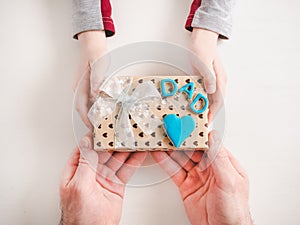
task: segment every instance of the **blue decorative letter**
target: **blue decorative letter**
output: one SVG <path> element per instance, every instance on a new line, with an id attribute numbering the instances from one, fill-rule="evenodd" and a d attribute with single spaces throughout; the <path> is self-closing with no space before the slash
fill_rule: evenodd
<path id="1" fill-rule="evenodd" d="M 161 87 L 162 97 L 166 97 L 173 96 L 176 92 L 178 88 L 176 82 L 172 79 L 169 78 L 161 80 Z M 169 93 L 167 93 L 165 85 L 165 83 L 171 83 L 173 86 L 173 90 Z"/>
<path id="2" fill-rule="evenodd" d="M 200 93 L 198 93 L 198 94 L 190 105 L 191 110 L 197 114 L 200 114 L 206 110 L 208 106 L 208 99 Z M 195 105 L 199 99 L 203 99 L 204 103 L 204 105 L 201 109 L 197 110 L 195 107 Z"/>
<path id="3" fill-rule="evenodd" d="M 188 83 L 179 89 L 178 92 L 186 92 L 188 94 L 188 98 L 191 99 L 193 95 L 194 89 L 194 84 L 195 83 L 192 82 Z M 190 87 L 190 91 L 189 89 Z"/>

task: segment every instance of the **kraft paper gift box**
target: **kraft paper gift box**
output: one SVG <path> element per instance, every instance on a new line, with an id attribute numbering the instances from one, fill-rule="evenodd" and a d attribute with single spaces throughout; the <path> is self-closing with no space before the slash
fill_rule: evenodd
<path id="1" fill-rule="evenodd" d="M 186 76 L 122 76 L 110 78 L 104 82 L 100 89 L 99 95 L 89 112 L 89 117 L 94 127 L 94 149 L 100 151 L 134 151 L 159 150 L 163 151 L 178 150 L 208 150 L 208 128 L 207 124 L 208 102 L 206 93 L 204 90 L 201 78 L 198 76 Z"/>

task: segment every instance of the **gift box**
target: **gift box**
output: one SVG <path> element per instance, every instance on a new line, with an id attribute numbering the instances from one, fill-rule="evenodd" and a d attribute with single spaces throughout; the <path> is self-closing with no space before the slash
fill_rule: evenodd
<path id="1" fill-rule="evenodd" d="M 198 76 L 186 76 L 126 76 L 112 77 L 106 80 L 100 88 L 99 94 L 89 112 L 89 117 L 94 127 L 94 149 L 100 151 L 134 151 L 159 150 L 163 151 L 178 150 L 208 150 L 208 121 L 207 117 L 208 109 L 208 101 L 206 93 L 203 87 L 202 79 Z"/>

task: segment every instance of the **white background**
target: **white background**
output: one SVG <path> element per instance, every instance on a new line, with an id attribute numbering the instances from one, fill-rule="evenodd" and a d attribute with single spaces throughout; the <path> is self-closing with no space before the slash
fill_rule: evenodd
<path id="1" fill-rule="evenodd" d="M 71 20 L 71 1 L 47 0 L 1 0 L 0 7 L 0 100 L 1 105 L 0 128 L 0 182 L 0 218 L 1 224 L 11 225 L 20 224 L 44 225 L 57 224 L 60 216 L 58 188 L 61 171 L 75 144 L 72 131 L 71 113 L 73 93 L 71 88 L 78 62 L 78 43 L 72 39 Z M 226 110 L 227 113 L 225 143 L 248 171 L 251 186 L 250 199 L 251 212 L 256 224 L 265 225 L 300 225 L 300 157 L 299 130 L 300 44 L 299 40 L 300 14 L 300 3 L 296 0 L 280 1 L 276 0 L 254 1 L 238 1 L 235 11 L 234 33 L 231 40 L 223 43 L 220 51 L 229 76 Z M 166 0 L 113 0 L 114 17 L 117 33 L 115 37 L 107 39 L 110 49 L 135 41 L 152 40 L 163 40 L 187 46 L 189 41 L 189 33 L 183 28 L 189 9 L 190 1 Z M 146 225 L 161 224 L 168 225 L 188 223 L 178 192 L 170 180 L 159 185 L 143 188 L 127 189 L 121 225 L 141 224 Z"/>

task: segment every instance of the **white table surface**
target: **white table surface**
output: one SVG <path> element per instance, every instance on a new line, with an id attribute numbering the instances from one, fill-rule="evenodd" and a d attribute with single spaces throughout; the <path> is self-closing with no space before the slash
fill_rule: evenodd
<path id="1" fill-rule="evenodd" d="M 47 0 L 13 0 L 0 2 L 0 100 L 1 104 L 0 119 L 0 140 L 1 146 L 0 169 L 0 224 L 13 225 L 50 225 L 58 223 L 60 216 L 58 189 L 59 179 L 63 166 L 75 145 L 72 129 L 71 113 L 73 93 L 71 88 L 78 61 L 78 43 L 72 39 L 71 22 L 71 1 Z M 250 199 L 251 212 L 256 224 L 265 225 L 300 225 L 300 157 L 299 130 L 300 44 L 299 40 L 300 14 L 300 1 L 289 0 L 285 1 L 274 0 L 256 1 L 238 1 L 235 11 L 234 33 L 231 40 L 223 43 L 220 51 L 229 76 L 226 110 L 226 125 L 225 144 L 241 162 L 248 172 L 251 186 Z M 167 41 L 187 46 L 190 34 L 183 29 L 191 1 L 159 0 L 112 0 L 117 33 L 115 37 L 108 39 L 109 50 L 134 41 L 157 40 Z M 127 188 L 121 225 L 188 224 L 186 216 L 177 190 L 170 180 L 166 182 L 145 188 Z"/>

